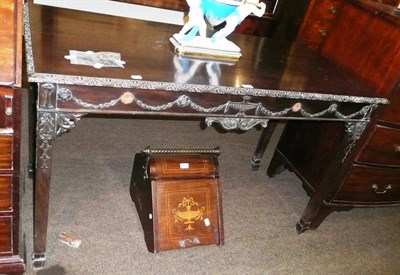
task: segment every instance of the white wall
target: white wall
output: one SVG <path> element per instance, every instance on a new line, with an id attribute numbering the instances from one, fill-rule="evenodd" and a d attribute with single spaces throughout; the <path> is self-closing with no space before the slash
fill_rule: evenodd
<path id="1" fill-rule="evenodd" d="M 182 12 L 170 10 L 156 8 L 118 2 L 107 0 L 34 0 L 34 3 L 64 8 L 68 8 L 78 10 L 126 17 L 139 19 L 173 24 L 178 25 L 183 25 L 184 21 L 184 13 Z"/>

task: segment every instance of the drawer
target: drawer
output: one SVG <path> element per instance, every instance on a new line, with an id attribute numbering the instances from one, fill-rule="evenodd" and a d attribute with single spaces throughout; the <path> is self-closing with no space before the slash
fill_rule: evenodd
<path id="1" fill-rule="evenodd" d="M 6 87 L 0 87 L 0 129 L 7 128 L 11 128 L 12 126 L 13 103 L 12 88 Z"/>
<path id="2" fill-rule="evenodd" d="M 1 134 L 1 132 L 5 132 L 1 129 L 0 130 L 0 170 L 5 169 L 12 169 L 12 142 L 13 136 L 10 134 Z"/>
<path id="3" fill-rule="evenodd" d="M 385 121 L 397 123 L 400 123 L 400 111 L 399 113 L 400 105 L 400 91 L 398 91 L 396 95 L 390 99 L 390 104 L 386 107 L 381 119 Z"/>
<path id="4" fill-rule="evenodd" d="M 0 211 L 8 211 L 12 209 L 12 191 L 11 193 L 12 187 L 12 176 L 0 176 Z"/>
<path id="5" fill-rule="evenodd" d="M 357 162 L 364 163 L 383 165 L 395 167 L 400 167 L 400 129 L 385 127 L 377 125 L 374 130 L 372 134 L 370 139 L 361 151 L 359 155 L 356 160 Z"/>
<path id="6" fill-rule="evenodd" d="M 310 19 L 314 18 L 329 20 L 331 21 L 334 20 L 340 9 L 342 1 L 334 0 L 319 0 L 321 1 L 316 0 L 314 5 L 310 14 Z"/>
<path id="7" fill-rule="evenodd" d="M 12 250 L 12 217 L 0 217 L 0 256 L 7 255 L 11 254 Z"/>
<path id="8" fill-rule="evenodd" d="M 371 204 L 400 203 L 400 169 L 389 169 L 355 166 L 352 169 L 348 177 L 345 182 L 339 190 L 335 197 L 334 202 L 348 202 L 356 204 Z"/>
<path id="9" fill-rule="evenodd" d="M 302 41 L 307 41 L 322 42 L 328 33 L 328 32 L 331 28 L 332 24 L 331 22 L 317 19 L 309 19 L 306 27 L 299 38 L 299 41 L 304 42 Z"/>

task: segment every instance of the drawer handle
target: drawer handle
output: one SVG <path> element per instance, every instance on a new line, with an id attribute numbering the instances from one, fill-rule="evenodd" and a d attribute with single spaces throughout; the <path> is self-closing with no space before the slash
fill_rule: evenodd
<path id="1" fill-rule="evenodd" d="M 11 116 L 12 114 L 12 108 L 11 107 L 7 107 L 5 110 L 5 114 L 8 116 Z"/>
<path id="2" fill-rule="evenodd" d="M 327 35 L 327 31 L 322 29 L 320 31 L 319 29 L 319 33 L 322 37 L 326 37 Z"/>
<path id="3" fill-rule="evenodd" d="M 370 187 L 372 187 L 374 193 L 377 194 L 385 194 L 388 190 L 392 189 L 392 185 L 390 184 L 387 185 L 384 189 L 380 190 L 378 189 L 380 189 L 377 184 L 374 184 Z"/>
<path id="4" fill-rule="evenodd" d="M 395 151 L 396 153 L 400 153 L 400 145 L 395 145 Z"/>
<path id="5" fill-rule="evenodd" d="M 331 7 L 328 9 L 329 13 L 334 14 L 336 13 L 336 8 L 335 7 Z"/>

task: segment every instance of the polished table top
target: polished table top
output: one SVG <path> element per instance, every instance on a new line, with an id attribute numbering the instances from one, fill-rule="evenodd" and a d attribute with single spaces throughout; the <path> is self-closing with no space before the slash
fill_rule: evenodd
<path id="1" fill-rule="evenodd" d="M 386 103 L 385 99 L 370 99 L 376 95 L 372 89 L 354 79 L 345 71 L 301 45 L 283 41 L 275 41 L 265 38 L 233 34 L 230 38 L 242 49 L 242 57 L 237 63 L 231 62 L 182 58 L 174 54 L 169 38 L 181 28 L 179 26 L 157 23 L 31 4 L 28 10 L 29 16 L 25 16 L 25 34 L 27 38 L 27 60 L 29 81 L 40 83 L 48 82 L 52 83 L 135 88 L 161 90 L 203 92 L 246 95 L 297 98 L 322 98 L 326 100 L 377 103 Z M 105 68 L 97 69 L 91 66 L 73 65 L 64 57 L 69 54 L 69 50 L 118 52 L 126 63 L 123 68 Z M 131 75 L 140 75 L 142 80 L 132 79 Z M 250 85 L 255 88 L 250 89 L 242 85 Z M 346 96 L 357 96 L 361 98 L 350 98 Z"/>

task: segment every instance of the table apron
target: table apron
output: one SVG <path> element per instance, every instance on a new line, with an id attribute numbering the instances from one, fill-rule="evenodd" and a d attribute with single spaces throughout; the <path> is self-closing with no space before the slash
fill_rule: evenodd
<path id="1" fill-rule="evenodd" d="M 202 92 L 151 90 L 126 88 L 97 87 L 69 85 L 58 85 L 45 83 L 39 85 L 37 104 L 37 110 L 43 112 L 72 113 L 115 114 L 140 115 L 153 115 L 177 117 L 234 117 L 267 119 L 302 120 L 367 121 L 376 104 L 366 103 L 341 102 L 327 101 L 319 99 L 309 99 L 229 94 L 221 94 Z"/>

